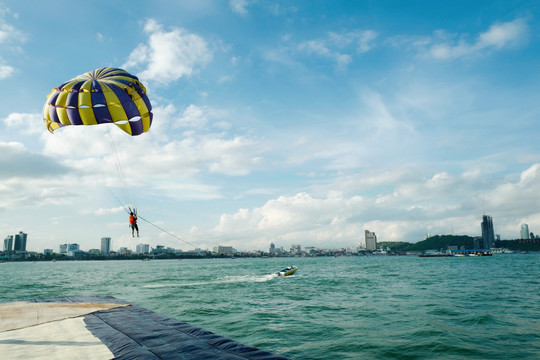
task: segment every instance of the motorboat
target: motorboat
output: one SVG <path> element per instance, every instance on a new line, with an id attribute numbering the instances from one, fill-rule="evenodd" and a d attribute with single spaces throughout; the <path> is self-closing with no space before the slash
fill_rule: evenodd
<path id="1" fill-rule="evenodd" d="M 297 270 L 297 266 L 290 266 L 286 268 L 285 268 L 275 274 L 279 275 L 277 276 L 289 276 L 294 274 Z"/>

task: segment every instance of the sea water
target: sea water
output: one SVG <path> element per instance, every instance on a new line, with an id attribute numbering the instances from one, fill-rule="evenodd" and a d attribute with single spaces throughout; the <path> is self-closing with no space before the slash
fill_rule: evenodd
<path id="1" fill-rule="evenodd" d="M 295 359 L 540 359 L 540 254 L 507 254 L 488 257 L 423 258 L 412 256 L 364 256 L 343 257 L 222 259 L 129 261 L 76 261 L 0 263 L 0 301 L 67 296 L 111 295 L 162 314 L 206 329 L 223 336 Z M 298 265 L 298 272 L 293 276 L 282 278 L 273 274 L 288 265 Z"/>

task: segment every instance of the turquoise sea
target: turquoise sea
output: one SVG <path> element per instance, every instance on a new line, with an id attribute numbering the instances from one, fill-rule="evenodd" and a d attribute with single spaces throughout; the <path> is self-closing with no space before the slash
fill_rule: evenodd
<path id="1" fill-rule="evenodd" d="M 0 301 L 67 296 L 111 295 L 252 346 L 262 348 L 295 359 L 540 359 L 540 254 L 507 254 L 472 258 L 421 258 L 413 256 L 388 257 L 384 256 L 358 257 L 280 258 L 125 261 L 92 261 L 0 263 Z M 297 275 L 279 279 L 273 273 L 288 265 L 298 265 Z"/>

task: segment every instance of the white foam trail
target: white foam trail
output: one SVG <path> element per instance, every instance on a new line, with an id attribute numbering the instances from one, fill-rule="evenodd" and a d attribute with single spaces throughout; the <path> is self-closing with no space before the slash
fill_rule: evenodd
<path id="1" fill-rule="evenodd" d="M 251 275 L 239 276 L 226 276 L 226 277 L 222 279 L 218 279 L 217 282 L 229 283 L 242 282 L 264 282 L 269 281 L 278 276 L 274 274 L 269 275 L 255 276 Z"/>
<path id="2" fill-rule="evenodd" d="M 204 282 L 196 282 L 174 283 L 154 284 L 150 284 L 144 285 L 141 287 L 152 289 L 172 287 L 183 287 L 198 286 L 215 284 L 224 283 L 233 283 L 256 282 L 266 282 L 272 280 L 278 276 L 275 274 L 271 274 L 269 275 L 265 275 L 257 276 L 253 275 L 235 276 L 226 276 L 215 280 L 211 280 Z"/>

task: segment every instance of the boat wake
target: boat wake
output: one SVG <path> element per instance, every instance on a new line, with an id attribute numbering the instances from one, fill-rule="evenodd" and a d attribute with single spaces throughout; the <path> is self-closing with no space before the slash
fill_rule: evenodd
<path id="1" fill-rule="evenodd" d="M 226 277 L 219 280 L 217 281 L 220 282 L 228 283 L 247 282 L 266 282 L 271 280 L 278 276 L 274 274 L 273 274 L 268 275 L 256 276 L 251 275 L 239 276 L 226 276 Z"/>
<path id="2" fill-rule="evenodd" d="M 174 283 L 150 284 L 143 285 L 142 288 L 155 289 L 159 288 L 180 287 L 185 287 L 202 286 L 219 284 L 230 283 L 243 283 L 266 282 L 278 277 L 276 274 L 272 274 L 268 275 L 255 275 L 233 276 L 225 276 L 225 277 L 207 281 L 190 282 Z"/>

